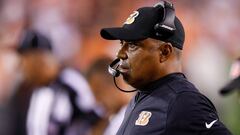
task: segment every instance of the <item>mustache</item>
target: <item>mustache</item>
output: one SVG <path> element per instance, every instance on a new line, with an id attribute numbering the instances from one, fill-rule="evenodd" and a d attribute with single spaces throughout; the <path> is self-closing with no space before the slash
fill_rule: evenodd
<path id="1" fill-rule="evenodd" d="M 125 61 L 121 60 L 119 64 L 119 67 L 123 69 L 129 69 L 130 67 L 130 66 L 127 61 Z"/>

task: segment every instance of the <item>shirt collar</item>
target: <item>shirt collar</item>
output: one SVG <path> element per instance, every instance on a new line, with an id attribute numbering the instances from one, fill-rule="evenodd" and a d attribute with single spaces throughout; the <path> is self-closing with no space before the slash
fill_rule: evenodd
<path id="1" fill-rule="evenodd" d="M 177 73 L 172 73 L 160 78 L 160 79 L 154 81 L 149 83 L 147 86 L 137 90 L 140 92 L 147 93 L 150 93 L 157 88 L 160 87 L 165 84 L 175 79 L 180 78 L 186 78 L 184 74 L 180 72 L 175 72 Z"/>

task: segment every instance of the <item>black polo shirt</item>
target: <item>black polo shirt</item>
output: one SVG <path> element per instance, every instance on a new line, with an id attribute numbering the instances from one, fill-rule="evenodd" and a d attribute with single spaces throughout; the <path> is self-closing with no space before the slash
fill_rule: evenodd
<path id="1" fill-rule="evenodd" d="M 147 87 L 140 90 L 139 91 L 129 104 L 125 114 L 124 119 L 119 130 L 118 129 L 117 135 L 229 135 L 231 134 L 220 121 L 216 110 L 214 106 L 208 98 L 201 94 L 199 92 L 192 83 L 189 82 L 182 73 L 174 73 L 166 76 L 152 83 Z"/>

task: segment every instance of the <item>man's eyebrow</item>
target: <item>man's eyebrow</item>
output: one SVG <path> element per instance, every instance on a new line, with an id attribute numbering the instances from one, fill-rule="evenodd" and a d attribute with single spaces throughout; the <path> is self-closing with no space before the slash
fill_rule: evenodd
<path id="1" fill-rule="evenodd" d="M 141 41 L 128 41 L 120 40 L 120 44 L 125 44 L 123 43 L 130 44 L 134 44 L 138 45 L 141 44 Z"/>
<path id="2" fill-rule="evenodd" d="M 131 43 L 136 44 L 140 43 L 140 41 L 124 41 L 127 43 Z"/>

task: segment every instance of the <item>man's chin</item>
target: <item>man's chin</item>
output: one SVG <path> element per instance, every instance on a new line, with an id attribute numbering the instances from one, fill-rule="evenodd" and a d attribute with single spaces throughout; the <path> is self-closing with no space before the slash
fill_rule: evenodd
<path id="1" fill-rule="evenodd" d="M 123 79 L 127 84 L 132 85 L 130 84 L 131 82 L 130 75 L 125 73 L 121 73 L 123 77 Z"/>
<path id="2" fill-rule="evenodd" d="M 122 74 L 123 78 L 124 81 L 129 85 L 136 88 L 135 86 L 137 82 L 138 83 L 139 82 L 133 81 L 135 80 L 131 78 L 129 74 Z"/>

